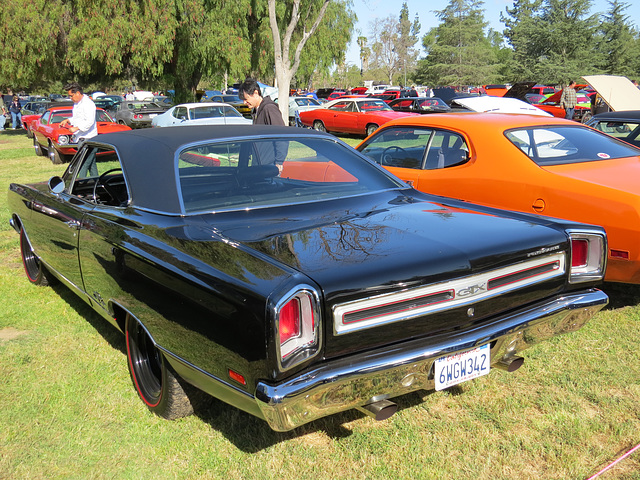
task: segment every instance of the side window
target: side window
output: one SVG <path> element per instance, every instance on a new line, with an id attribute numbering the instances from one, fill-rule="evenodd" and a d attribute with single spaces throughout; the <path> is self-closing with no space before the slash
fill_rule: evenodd
<path id="1" fill-rule="evenodd" d="M 469 158 L 469 149 L 467 144 L 462 136 L 458 134 L 439 130 L 434 132 L 433 138 L 428 149 L 425 169 L 440 169 L 458 166 L 467 162 Z"/>
<path id="2" fill-rule="evenodd" d="M 187 109 L 184 107 L 179 107 L 174 110 L 172 115 L 176 118 L 181 119 L 186 119 L 187 117 Z"/>
<path id="3" fill-rule="evenodd" d="M 416 169 L 422 169 L 424 164 L 425 151 L 430 145 L 434 130 L 426 128 L 406 127 L 386 128 L 369 140 L 369 142 L 360 151 L 374 161 L 383 166 Z"/>
<path id="4" fill-rule="evenodd" d="M 102 147 L 88 146 L 76 158 L 77 162 L 71 165 L 65 174 L 65 184 L 71 185 L 70 193 L 87 201 L 103 205 L 116 206 L 125 206 L 128 202 L 128 191 L 122 170 L 120 161 L 115 151 Z"/>
<path id="5" fill-rule="evenodd" d="M 333 110 L 342 111 L 348 111 L 348 106 L 349 108 L 350 104 L 349 102 L 337 102 L 337 103 L 330 107 L 329 109 Z"/>
<path id="6" fill-rule="evenodd" d="M 52 112 L 48 111 L 41 117 L 41 123 L 45 125 L 49 123 L 50 115 L 51 117 L 51 113 Z"/>

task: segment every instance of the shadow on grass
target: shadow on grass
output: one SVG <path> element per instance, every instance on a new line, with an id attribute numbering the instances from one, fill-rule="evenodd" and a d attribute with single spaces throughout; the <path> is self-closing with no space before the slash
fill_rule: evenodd
<path id="1" fill-rule="evenodd" d="M 289 432 L 277 432 L 272 430 L 265 421 L 203 393 L 205 399 L 195 406 L 195 415 L 212 428 L 220 433 L 240 450 L 247 453 L 256 453 L 284 441 L 303 438 L 308 435 L 323 433 L 332 440 L 349 437 L 353 433 L 347 424 L 360 420 L 366 421 L 366 415 L 360 411 L 352 409 L 313 421 Z M 126 362 L 126 347 L 124 335 L 63 284 L 57 283 L 51 288 L 80 316 L 84 319 L 115 349 L 123 354 L 122 362 Z M 398 412 L 424 403 L 425 397 L 435 392 L 420 390 L 392 399 L 398 406 Z M 458 385 L 446 390 L 451 395 L 460 395 L 463 390 Z M 132 385 L 131 395 L 137 395 Z"/>
<path id="2" fill-rule="evenodd" d="M 600 287 L 609 297 L 609 303 L 605 309 L 615 309 L 630 306 L 634 306 L 640 304 L 640 285 L 606 282 Z"/>
<path id="3" fill-rule="evenodd" d="M 352 409 L 313 421 L 288 432 L 278 432 L 271 430 L 265 421 L 228 405 L 216 399 L 212 399 L 206 406 L 196 410 L 196 415 L 214 429 L 222 434 L 239 449 L 246 453 L 256 453 L 284 441 L 295 439 L 301 439 L 308 435 L 320 433 L 324 434 L 332 440 L 349 437 L 353 433 L 348 425 L 352 422 L 361 420 L 366 422 L 366 415 L 358 410 Z M 424 403 L 425 397 L 434 393 L 433 391 L 416 391 L 392 399 L 398 406 L 398 412 Z M 454 387 L 448 390 L 451 395 L 457 395 L 461 393 L 462 389 Z"/>
<path id="4" fill-rule="evenodd" d="M 50 287 L 71 307 L 75 310 L 77 314 L 81 316 L 109 343 L 111 347 L 121 352 L 126 356 L 126 347 L 124 335 L 117 329 L 101 316 L 90 306 L 81 299 L 67 287 L 61 283 L 57 282 Z"/>
<path id="5" fill-rule="evenodd" d="M 10 128 L 5 128 L 4 130 L 0 130 L 0 138 L 5 135 L 10 136 L 26 136 L 26 130 L 23 128 L 21 128 L 14 130 Z"/>

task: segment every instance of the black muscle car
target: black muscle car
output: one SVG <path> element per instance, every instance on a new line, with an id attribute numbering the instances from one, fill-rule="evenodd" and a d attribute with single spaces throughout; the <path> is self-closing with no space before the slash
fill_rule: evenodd
<path id="1" fill-rule="evenodd" d="M 414 190 L 333 136 L 309 130 L 270 126 L 195 126 L 140 130 L 100 135 L 85 142 L 62 176 L 32 185 L 11 184 L 8 199 L 12 225 L 18 232 L 27 279 L 38 285 L 61 280 L 125 335 L 130 375 L 139 395 L 154 413 L 169 419 L 192 413 L 191 394 L 201 390 L 265 420 L 274 430 L 287 431 L 314 419 L 356 407 L 381 420 L 397 409 L 391 398 L 419 389 L 442 389 L 487 373 L 495 367 L 514 371 L 523 361 L 519 352 L 554 335 L 576 330 L 609 301 L 595 286 L 604 277 L 606 238 L 602 228 L 476 206 Z"/>

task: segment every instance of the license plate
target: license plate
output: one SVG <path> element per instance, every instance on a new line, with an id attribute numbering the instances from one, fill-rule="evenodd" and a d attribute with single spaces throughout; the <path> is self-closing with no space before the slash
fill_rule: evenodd
<path id="1" fill-rule="evenodd" d="M 441 390 L 466 381 L 488 374 L 490 370 L 490 354 L 489 343 L 472 350 L 454 354 L 437 359 L 434 364 L 435 386 L 435 390 Z"/>
<path id="2" fill-rule="evenodd" d="M 153 118 L 157 116 L 157 114 L 149 114 L 149 118 Z"/>

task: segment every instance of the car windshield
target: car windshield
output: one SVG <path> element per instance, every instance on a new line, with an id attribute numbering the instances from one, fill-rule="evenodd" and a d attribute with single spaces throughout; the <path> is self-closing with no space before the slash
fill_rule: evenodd
<path id="1" fill-rule="evenodd" d="M 598 120 L 596 116 L 595 122 L 588 124 L 592 127 L 611 136 L 632 144 L 636 146 L 640 146 L 640 121 L 624 120 L 613 121 L 609 120 Z"/>
<path id="2" fill-rule="evenodd" d="M 322 138 L 298 138 L 258 139 L 218 142 L 187 147 L 177 155 L 179 180 L 185 213 L 208 212 L 233 209 L 271 206 L 328 200 L 349 196 L 361 195 L 386 189 L 407 188 L 402 183 L 362 157 L 355 151 L 330 139 Z"/>
<path id="3" fill-rule="evenodd" d="M 152 102 L 143 101 L 141 102 L 131 102 L 127 104 L 128 109 L 133 110 L 159 109 L 160 108 L 156 103 Z"/>
<path id="4" fill-rule="evenodd" d="M 575 126 L 548 126 L 546 127 L 533 127 L 509 130 L 505 132 L 505 136 L 516 146 L 537 164 L 541 166 L 580 163 L 636 156 L 640 156 L 640 150 L 606 135 L 585 127 Z"/>
<path id="5" fill-rule="evenodd" d="M 229 103 L 242 103 L 242 100 L 236 95 L 225 95 L 223 96 L 222 97 L 222 102 Z"/>
<path id="6" fill-rule="evenodd" d="M 297 98 L 296 97 L 295 102 L 298 106 L 319 106 L 320 104 L 318 101 L 312 98 Z"/>
<path id="7" fill-rule="evenodd" d="M 448 109 L 449 107 L 444 101 L 438 98 L 429 98 L 418 101 L 421 109 L 425 110 L 429 110 L 435 108 L 443 108 Z"/>
<path id="8" fill-rule="evenodd" d="M 383 101 L 378 99 L 371 99 L 369 100 L 365 100 L 357 103 L 361 112 L 383 111 L 393 111 L 389 105 Z"/>
<path id="9" fill-rule="evenodd" d="M 232 107 L 227 105 L 208 105 L 206 106 L 199 106 L 190 110 L 189 115 L 191 120 L 211 118 L 222 117 L 243 117 L 240 113 Z"/>

